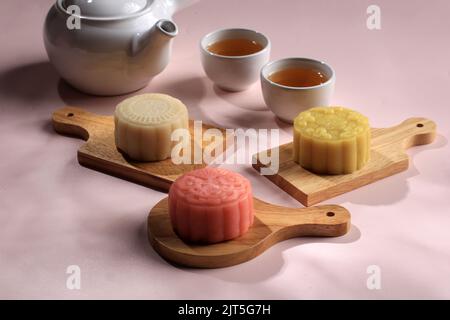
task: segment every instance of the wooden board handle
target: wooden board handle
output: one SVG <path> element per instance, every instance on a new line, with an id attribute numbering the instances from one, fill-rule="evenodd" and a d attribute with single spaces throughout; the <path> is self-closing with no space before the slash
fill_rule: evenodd
<path id="1" fill-rule="evenodd" d="M 343 207 L 336 205 L 327 205 L 305 208 L 290 208 L 278 206 L 258 200 L 257 210 L 259 219 L 265 224 L 280 229 L 281 233 L 279 241 L 294 237 L 307 236 L 334 237 L 343 235 L 347 233 L 350 226 L 350 213 Z"/>
<path id="2" fill-rule="evenodd" d="M 253 225 L 246 234 L 241 237 L 228 241 L 209 245 L 192 244 L 183 242 L 175 233 L 172 228 L 168 211 L 168 198 L 166 197 L 157 204 L 151 211 L 148 218 L 148 233 L 149 241 L 157 252 L 166 259 L 181 265 L 200 268 L 217 268 L 235 265 L 252 259 L 261 254 L 276 243 L 292 238 L 306 236 L 335 237 L 342 236 L 349 231 L 351 224 L 350 214 L 345 208 L 334 205 L 329 205 L 306 208 L 289 208 L 273 205 L 254 198 L 255 214 L 255 220 Z"/>
<path id="3" fill-rule="evenodd" d="M 87 141 L 89 138 L 95 136 L 92 134 L 94 131 L 99 132 L 98 129 L 103 127 L 105 123 L 105 119 L 110 118 L 107 116 L 103 116 L 88 112 L 82 109 L 73 107 L 65 107 L 56 110 L 52 116 L 54 130 L 61 134 L 73 136 Z"/>
<path id="4" fill-rule="evenodd" d="M 398 125 L 390 128 L 380 129 L 373 129 L 372 144 L 382 145 L 380 144 L 393 145 L 399 149 L 399 151 L 415 146 L 427 144 L 433 142 L 436 136 L 436 124 L 431 120 L 424 118 L 410 118 Z"/>

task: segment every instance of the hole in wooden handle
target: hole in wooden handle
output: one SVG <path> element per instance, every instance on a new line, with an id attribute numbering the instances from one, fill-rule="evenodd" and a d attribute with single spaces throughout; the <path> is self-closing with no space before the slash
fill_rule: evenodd
<path id="1" fill-rule="evenodd" d="M 74 113 L 69 113 L 68 112 L 67 117 L 73 117 L 74 115 Z"/>
<path id="2" fill-rule="evenodd" d="M 335 213 L 330 211 L 331 212 L 327 212 L 326 215 L 329 217 L 334 217 L 335 215 Z"/>
<path id="3" fill-rule="evenodd" d="M 421 123 L 418 123 L 416 126 L 420 128 L 424 127 L 425 126 Z"/>

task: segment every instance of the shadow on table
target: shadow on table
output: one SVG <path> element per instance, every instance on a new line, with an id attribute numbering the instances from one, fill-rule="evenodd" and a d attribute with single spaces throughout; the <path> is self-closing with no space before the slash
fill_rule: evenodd
<path id="1" fill-rule="evenodd" d="M 153 264 L 164 265 L 171 268 L 171 263 L 167 261 L 163 258 L 154 250 L 149 241 L 148 234 L 147 221 L 147 217 L 144 223 L 138 224 L 136 232 L 136 245 L 137 251 L 140 251 L 147 258 L 151 260 Z"/>
<path id="2" fill-rule="evenodd" d="M 190 119 L 209 121 L 210 125 L 212 121 L 204 113 L 200 107 L 200 103 L 206 95 L 206 77 L 192 76 L 191 77 L 181 78 L 172 81 L 159 84 L 155 81 L 147 87 L 147 92 L 155 92 L 167 94 L 179 99 L 186 105 L 189 111 L 189 115 Z"/>
<path id="3" fill-rule="evenodd" d="M 227 116 L 227 121 L 234 124 L 235 128 L 274 129 L 279 129 L 291 134 L 292 130 L 292 125 L 284 122 L 278 119 L 265 105 L 260 92 L 257 99 L 255 99 L 255 95 L 247 91 L 260 90 L 259 86 L 256 84 L 247 90 L 242 92 L 231 92 L 223 90 L 214 85 L 213 88 L 216 95 L 220 98 L 242 110 L 236 112 L 232 115 Z"/>
<path id="4" fill-rule="evenodd" d="M 89 111 L 101 114 L 110 115 L 114 112 L 116 105 L 125 99 L 135 95 L 145 93 L 145 88 L 139 90 L 128 94 L 123 95 L 111 96 L 98 96 L 84 93 L 73 87 L 63 79 L 60 79 L 58 86 L 58 92 L 60 97 L 67 106 L 82 108 Z"/>
<path id="5" fill-rule="evenodd" d="M 426 151 L 444 148 L 448 144 L 448 140 L 443 135 L 438 135 L 433 143 L 427 145 L 417 146 L 410 149 L 407 152 L 410 158 L 410 168 L 403 172 L 383 179 L 332 199 L 326 201 L 325 203 L 329 203 L 340 204 L 348 202 L 358 204 L 376 206 L 393 204 L 407 197 L 409 190 L 409 184 L 407 180 L 420 174 L 420 170 L 415 166 L 414 161 L 415 156 Z"/>
<path id="6" fill-rule="evenodd" d="M 153 80 L 147 87 L 125 95 L 113 96 L 95 96 L 83 93 L 72 87 L 64 80 L 60 80 L 58 87 L 59 95 L 66 105 L 88 109 L 88 111 L 106 114 L 112 114 L 117 104 L 126 99 L 135 95 L 147 93 L 162 93 L 171 95 L 183 101 L 188 107 L 191 118 L 197 119 L 200 113 L 198 106 L 205 93 L 205 89 L 201 78 L 192 77 L 192 78 L 179 79 L 159 85 L 157 79 Z"/>
<path id="7" fill-rule="evenodd" d="M 410 159 L 410 168 L 407 170 L 361 187 L 336 197 L 326 200 L 320 204 L 338 204 L 351 203 L 364 205 L 379 206 L 388 205 L 396 203 L 407 197 L 410 190 L 408 180 L 411 178 L 419 175 L 420 171 L 414 163 L 415 156 L 423 152 L 441 149 L 448 145 L 448 140 L 443 136 L 438 134 L 435 141 L 431 144 L 413 147 L 406 151 Z M 284 193 L 283 190 L 268 180 L 265 181 L 270 184 L 277 187 L 276 192 Z M 246 170 L 250 176 L 253 171 L 258 172 L 249 166 Z M 431 178 L 434 181 L 445 179 L 445 177 L 436 176 Z"/>
<path id="8" fill-rule="evenodd" d="M 247 110 L 241 110 L 241 111 L 226 115 L 221 118 L 228 123 L 232 123 L 234 128 L 241 128 L 264 129 L 279 129 L 284 131 L 289 134 L 292 134 L 292 127 L 291 125 L 281 121 L 273 115 L 270 111 L 258 112 L 251 111 Z"/>
<path id="9" fill-rule="evenodd" d="M 213 85 L 213 89 L 217 96 L 226 101 L 239 108 L 250 111 L 268 111 L 268 108 L 266 107 L 262 98 L 261 90 L 259 85 L 256 84 L 247 90 L 239 92 L 232 92 L 221 89 L 215 85 Z M 250 91 L 258 91 L 258 98 L 256 101 Z"/>
<path id="10" fill-rule="evenodd" d="M 297 246 L 312 243 L 326 243 L 343 244 L 355 242 L 361 237 L 361 232 L 356 226 L 352 225 L 349 233 L 344 236 L 334 238 L 308 237 L 290 239 L 277 244 L 268 249 L 259 256 L 247 262 L 230 267 L 213 269 L 201 269 L 185 267 L 178 265 L 166 260 L 162 257 L 158 255 L 156 251 L 152 248 L 148 241 L 147 228 L 145 223 L 145 228 L 140 226 L 137 237 L 142 246 L 146 256 L 154 262 L 161 264 L 166 264 L 168 268 L 175 268 L 182 272 L 201 274 L 221 279 L 228 282 L 251 283 L 261 282 L 274 276 L 282 270 L 285 264 L 283 257 L 283 252 Z"/>
<path id="11" fill-rule="evenodd" d="M 26 110 L 35 108 L 45 104 L 58 103 L 57 85 L 59 80 L 59 76 L 49 62 L 37 62 L 29 64 L 14 67 L 10 69 L 1 71 L 0 76 L 0 96 L 7 101 L 12 102 L 21 102 L 13 106 L 25 106 Z"/>
<path id="12" fill-rule="evenodd" d="M 200 77 L 191 77 L 178 79 L 164 83 L 160 83 L 156 77 L 148 86 L 140 90 L 126 95 L 105 97 L 86 94 L 74 88 L 60 78 L 53 66 L 47 61 L 42 61 L 34 63 L 13 67 L 9 69 L 0 71 L 0 96 L 6 101 L 12 102 L 17 101 L 28 109 L 35 108 L 42 105 L 52 110 L 64 106 L 64 104 L 87 109 L 94 112 L 106 113 L 111 114 L 117 104 L 128 97 L 138 94 L 155 92 L 168 94 L 178 98 L 184 102 L 188 107 L 190 112 L 191 118 L 201 118 L 203 116 L 199 107 L 200 101 L 204 96 L 206 91 L 205 84 L 205 79 Z"/>
<path id="13" fill-rule="evenodd" d="M 268 249 L 259 256 L 249 261 L 232 267 L 217 269 L 205 269 L 179 268 L 190 272 L 198 274 L 200 273 L 229 282 L 244 283 L 256 283 L 264 281 L 277 275 L 284 268 L 285 264 L 283 256 L 283 252 L 292 248 L 313 243 L 336 244 L 343 244 L 352 243 L 358 241 L 361 236 L 361 232 L 356 226 L 352 225 L 349 233 L 344 236 L 334 238 L 318 237 L 306 237 L 290 239 L 277 244 Z"/>

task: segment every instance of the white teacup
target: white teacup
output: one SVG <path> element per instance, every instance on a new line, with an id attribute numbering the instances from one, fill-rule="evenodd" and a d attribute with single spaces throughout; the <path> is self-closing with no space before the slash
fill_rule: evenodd
<path id="1" fill-rule="evenodd" d="M 211 33 L 203 37 L 200 43 L 201 55 L 202 64 L 206 74 L 219 88 L 229 91 L 242 91 L 248 88 L 253 84 L 258 81 L 261 69 L 269 60 L 270 56 L 270 40 L 262 34 L 252 30 L 244 29 L 223 29 Z M 261 50 L 253 54 L 238 56 L 226 56 L 213 53 L 208 50 L 209 46 L 219 41 L 228 39 L 246 39 L 257 42 L 262 46 Z"/>
<path id="2" fill-rule="evenodd" d="M 334 91 L 335 79 L 335 72 L 329 65 L 321 61 L 305 58 L 287 58 L 268 63 L 261 71 L 261 82 L 264 99 L 267 106 L 277 117 L 286 122 L 293 123 L 294 118 L 301 112 L 313 107 L 322 106 L 330 106 L 331 100 Z M 279 71 L 290 68 L 297 68 L 295 67 L 308 68 L 320 71 L 324 75 L 327 81 L 319 85 L 307 87 L 292 87 L 279 84 L 269 80 L 270 76 Z"/>

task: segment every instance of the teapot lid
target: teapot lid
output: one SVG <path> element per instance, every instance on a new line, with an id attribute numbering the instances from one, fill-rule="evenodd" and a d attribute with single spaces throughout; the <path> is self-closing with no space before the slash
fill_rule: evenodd
<path id="1" fill-rule="evenodd" d="M 125 18 L 137 16 L 149 11 L 153 0 L 76 0 L 58 0 L 57 3 L 58 7 L 64 12 L 69 13 L 69 7 L 73 5 L 78 6 L 81 13 L 81 18 L 92 19 L 99 19 L 103 20 Z"/>

